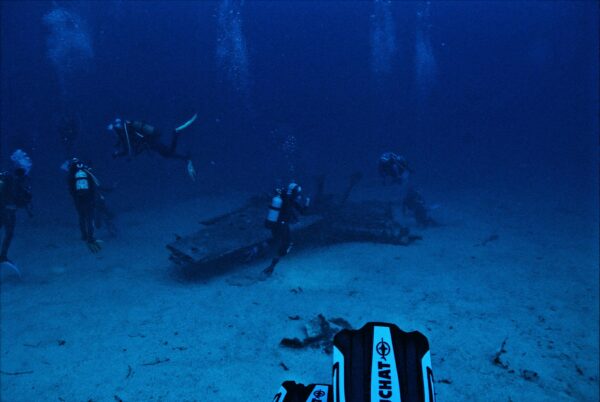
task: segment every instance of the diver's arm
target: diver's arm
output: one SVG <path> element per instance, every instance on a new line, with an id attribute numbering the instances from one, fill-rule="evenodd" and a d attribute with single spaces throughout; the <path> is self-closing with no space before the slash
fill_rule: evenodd
<path id="1" fill-rule="evenodd" d="M 301 215 L 305 215 L 310 205 L 310 200 L 309 196 L 298 200 L 294 200 L 293 203 L 294 209 L 296 209 Z M 302 200 L 304 202 L 299 202 Z"/>
<path id="2" fill-rule="evenodd" d="M 392 166 L 392 167 L 394 174 L 394 178 L 397 179 L 401 177 L 401 175 L 399 167 L 397 163 L 394 163 Z"/>

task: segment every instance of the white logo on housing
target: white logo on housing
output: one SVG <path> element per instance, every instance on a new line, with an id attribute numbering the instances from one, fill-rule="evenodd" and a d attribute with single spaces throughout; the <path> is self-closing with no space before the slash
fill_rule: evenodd
<path id="1" fill-rule="evenodd" d="M 401 402 L 400 387 L 398 380 L 398 374 L 396 366 L 393 345 L 390 328 L 375 326 L 373 336 L 373 343 L 371 373 L 371 402 Z"/>
<path id="2" fill-rule="evenodd" d="M 322 402 L 327 401 L 328 393 L 328 387 L 323 385 L 315 385 L 314 389 L 309 397 L 306 402 Z"/>

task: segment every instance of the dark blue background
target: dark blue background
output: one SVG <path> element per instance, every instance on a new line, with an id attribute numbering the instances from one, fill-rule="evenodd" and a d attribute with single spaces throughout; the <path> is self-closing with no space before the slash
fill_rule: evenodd
<path id="1" fill-rule="evenodd" d="M 234 189 L 269 190 L 279 178 L 289 177 L 281 149 L 282 136 L 294 135 L 298 142 L 297 178 L 306 180 L 313 174 L 324 172 L 339 177 L 359 168 L 374 177 L 376 157 L 388 148 L 408 156 L 422 181 L 444 188 L 467 188 L 496 183 L 541 181 L 551 187 L 567 181 L 584 196 L 595 196 L 598 167 L 598 2 L 433 2 L 431 6 L 431 41 L 438 69 L 431 96 L 425 104 L 418 102 L 414 70 L 416 14 L 422 3 L 400 2 L 391 4 L 398 48 L 391 76 L 376 79 L 370 69 L 371 2 L 246 2 L 242 9 L 242 27 L 248 50 L 250 85 L 246 98 L 231 90 L 217 69 L 216 54 L 218 2 L 20 2 L 4 1 L 2 5 L 1 115 L 0 148 L 2 167 L 8 167 L 8 155 L 15 147 L 23 147 L 34 159 L 33 177 L 38 200 L 68 201 L 59 165 L 66 158 L 56 129 L 59 118 L 68 112 L 77 114 L 83 123 L 76 154 L 93 161 L 101 179 L 119 182 L 119 205 L 126 207 L 144 201 L 165 201 L 202 192 L 224 192 Z M 200 181 L 192 187 L 181 164 L 146 156 L 130 163 L 110 159 L 112 142 L 105 125 L 116 116 L 150 121 L 167 132 L 196 112 L 199 120 L 185 133 L 180 146 L 194 151 Z M 56 72 L 45 51 L 49 29 L 41 20 L 56 4 L 79 14 L 87 25 L 95 55 L 88 67 L 69 77 L 63 98 Z"/>

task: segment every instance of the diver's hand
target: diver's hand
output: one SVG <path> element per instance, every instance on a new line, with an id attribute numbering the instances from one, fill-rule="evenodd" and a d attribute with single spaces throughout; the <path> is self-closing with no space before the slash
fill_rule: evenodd
<path id="1" fill-rule="evenodd" d="M 332 389 L 331 385 L 311 384 L 306 386 L 302 384 L 298 384 L 293 381 L 285 381 L 281 386 L 278 392 L 274 397 L 273 402 L 290 402 L 317 401 L 328 402 L 333 400 Z"/>

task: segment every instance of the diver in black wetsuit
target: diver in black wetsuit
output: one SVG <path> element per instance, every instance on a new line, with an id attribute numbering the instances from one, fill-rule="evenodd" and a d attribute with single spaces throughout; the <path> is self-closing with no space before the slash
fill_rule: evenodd
<path id="1" fill-rule="evenodd" d="M 413 172 L 408 166 L 406 159 L 403 157 L 391 152 L 386 152 L 378 159 L 378 170 L 380 175 L 384 181 L 384 185 L 386 182 L 386 178 L 390 177 L 393 183 L 403 184 L 408 180 L 409 174 Z"/>
<path id="2" fill-rule="evenodd" d="M 68 185 L 69 191 L 73 199 L 78 215 L 81 237 L 91 251 L 94 253 L 100 252 L 100 245 L 94 237 L 94 220 L 96 212 L 96 202 L 99 183 L 89 167 L 77 158 L 73 158 L 69 163 L 68 168 Z"/>
<path id="3" fill-rule="evenodd" d="M 277 195 L 273 198 L 265 224 L 266 227 L 271 230 L 272 236 L 271 244 L 277 247 L 277 256 L 273 258 L 271 264 L 262 273 L 268 277 L 272 274 L 275 267 L 282 257 L 288 254 L 291 248 L 292 244 L 290 224 L 298 222 L 297 213 L 304 214 L 310 203 L 310 198 L 307 197 L 303 200 L 301 187 L 297 183 L 293 182 L 288 185 L 286 192 L 279 190 Z"/>
<path id="4" fill-rule="evenodd" d="M 13 264 L 8 258 L 8 251 L 13 238 L 16 224 L 16 211 L 20 208 L 26 209 L 31 217 L 31 207 L 32 195 L 31 190 L 27 182 L 26 170 L 18 166 L 12 174 L 8 172 L 0 173 L 0 229 L 4 227 L 4 235 L 0 251 L 0 263 L 7 262 Z"/>
<path id="5" fill-rule="evenodd" d="M 159 130 L 153 126 L 142 121 L 136 121 L 122 120 L 118 118 L 112 123 L 108 125 L 108 129 L 114 132 L 117 137 L 116 149 L 113 154 L 113 158 L 125 156 L 130 158 L 138 155 L 146 151 L 152 151 L 157 153 L 163 157 L 169 159 L 177 159 L 187 161 L 187 167 L 188 173 L 192 179 L 195 179 L 195 171 L 189 153 L 185 155 L 177 153 L 177 145 L 181 131 L 190 126 L 195 120 L 198 115 L 194 115 L 189 121 L 174 129 L 172 135 L 170 144 L 165 144 L 160 141 L 161 134 Z"/>
<path id="6" fill-rule="evenodd" d="M 161 132 L 153 126 L 141 121 L 133 121 L 116 119 L 114 123 L 108 126 L 117 134 L 117 140 L 116 149 L 112 156 L 115 158 L 125 156 L 136 156 L 147 150 L 156 152 L 166 158 L 170 158 L 187 160 L 190 158 L 186 155 L 178 154 L 176 151 L 177 142 L 179 137 L 175 130 L 173 134 L 170 145 L 167 145 L 160 142 Z"/>

